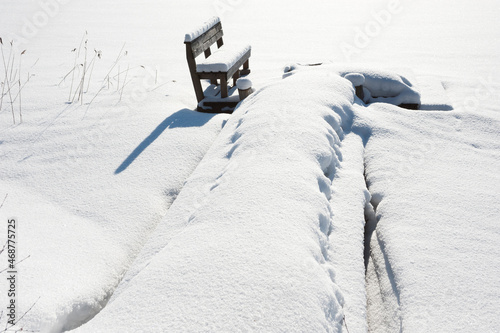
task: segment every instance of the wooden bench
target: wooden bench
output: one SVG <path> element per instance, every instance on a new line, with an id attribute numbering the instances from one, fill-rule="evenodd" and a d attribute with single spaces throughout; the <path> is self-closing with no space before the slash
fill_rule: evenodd
<path id="1" fill-rule="evenodd" d="M 234 48 L 223 47 L 223 32 L 221 23 L 218 17 L 213 18 L 197 29 L 185 36 L 186 56 L 198 103 L 202 102 L 205 97 L 201 82 L 202 79 L 209 79 L 211 84 L 220 85 L 220 90 L 221 98 L 228 98 L 228 81 L 233 77 L 233 87 L 238 78 L 242 75 L 246 75 L 250 73 L 249 64 L 249 58 L 251 54 L 251 47 L 247 46 L 240 48 L 232 49 Z M 197 63 L 196 58 L 203 53 L 206 58 Z M 212 53 L 210 47 L 216 43 L 218 48 Z M 239 67 L 243 67 L 242 71 Z"/>

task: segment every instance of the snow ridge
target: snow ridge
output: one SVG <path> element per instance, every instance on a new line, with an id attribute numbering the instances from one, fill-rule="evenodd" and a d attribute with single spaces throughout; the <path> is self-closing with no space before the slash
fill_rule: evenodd
<path id="1" fill-rule="evenodd" d="M 355 86 L 363 86 L 364 97 L 363 102 L 367 104 L 376 103 L 386 103 L 395 105 L 406 104 L 412 104 L 421 105 L 421 94 L 419 90 L 415 85 L 415 79 L 411 77 L 412 73 L 408 70 L 402 70 L 408 74 L 402 75 L 390 70 L 375 69 L 362 66 L 350 66 L 331 64 L 314 64 L 310 65 L 290 64 L 284 68 L 284 78 L 298 71 L 312 71 L 317 72 L 323 70 L 333 71 L 351 82 Z"/>
<path id="2" fill-rule="evenodd" d="M 336 272 L 330 261 L 329 236 L 332 226 L 331 183 L 342 158 L 340 147 L 344 136 L 343 127 L 352 120 L 351 108 L 354 98 L 353 84 L 333 73 L 299 73 L 255 93 L 244 102 L 229 120 L 217 140 L 186 184 L 164 219 L 107 305 L 93 320 L 79 328 L 77 332 L 104 332 L 130 330 L 157 331 L 159 327 L 168 331 L 245 331 L 272 330 L 278 332 L 326 331 L 337 332 L 342 331 L 344 297 L 335 281 Z"/>

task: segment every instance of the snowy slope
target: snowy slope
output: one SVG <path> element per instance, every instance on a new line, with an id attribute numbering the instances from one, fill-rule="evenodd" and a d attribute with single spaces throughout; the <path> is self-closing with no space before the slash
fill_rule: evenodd
<path id="1" fill-rule="evenodd" d="M 107 132 L 95 131 L 96 136 L 87 142 L 87 130 L 92 132 L 92 125 L 75 131 L 75 122 L 81 124 L 82 119 L 59 121 L 44 132 L 36 127 L 24 135 L 17 133 L 2 143 L 3 150 L 1 176 L 2 199 L 8 194 L 5 205 L 0 212 L 2 220 L 14 215 L 20 222 L 20 256 L 32 255 L 23 265 L 20 302 L 26 306 L 40 296 L 39 306 L 30 313 L 35 317 L 49 321 L 73 311 L 75 304 L 91 304 L 111 294 L 131 261 L 182 187 L 183 181 L 194 169 L 220 128 L 222 118 L 209 115 L 194 115 L 188 110 L 170 110 L 170 115 L 165 118 L 165 114 L 150 114 L 147 119 L 142 115 L 131 116 L 126 123 L 116 121 L 114 130 Z M 134 119 L 145 126 L 140 128 L 129 121 Z M 80 265 L 80 275 L 71 267 L 76 264 Z M 158 174 L 163 174 L 166 178 L 159 179 Z M 198 129 L 204 124 L 205 131 Z M 79 152 L 76 157 L 71 152 Z M 24 123 L 25 130 L 30 126 Z"/>
<path id="2" fill-rule="evenodd" d="M 343 296 L 335 282 L 335 272 L 344 268 L 331 266 L 328 239 L 332 227 L 331 194 L 330 186 L 342 157 L 340 145 L 344 135 L 343 127 L 349 128 L 352 118 L 351 106 L 354 93 L 350 82 L 329 72 L 315 73 L 306 72 L 297 74 L 252 95 L 233 115 L 208 153 L 185 185 L 181 193 L 130 270 L 107 307 L 77 332 L 102 332 L 132 330 L 155 331 L 256 331 L 270 329 L 274 331 L 339 331 L 343 324 Z"/>
<path id="3" fill-rule="evenodd" d="M 498 237 L 499 99 L 500 9 L 496 1 L 328 1 L 186 1 L 181 2 L 133 1 L 55 1 L 1 0 L 0 5 L 0 34 L 6 59 L 13 39 L 15 48 L 14 77 L 22 58 L 21 78 L 30 78 L 22 92 L 23 124 L 19 124 L 19 98 L 12 107 L 7 94 L 0 110 L 0 206 L 0 220 L 15 217 L 20 222 L 18 258 L 29 257 L 19 265 L 19 314 L 37 302 L 18 327 L 53 332 L 73 328 L 90 319 L 112 298 L 102 313 L 80 328 L 84 331 L 107 331 L 112 324 L 131 332 L 117 318 L 127 312 L 148 311 L 147 293 L 159 302 L 179 305 L 168 310 L 176 326 L 194 303 L 207 310 L 185 328 L 209 323 L 215 332 L 226 323 L 229 330 L 241 327 L 271 331 L 289 330 L 273 306 L 279 303 L 297 323 L 296 330 L 311 331 L 311 327 L 352 332 L 402 332 L 498 332 L 498 250 L 494 242 Z M 331 195 L 326 187 L 316 201 L 318 183 L 311 187 L 319 168 L 312 162 L 292 176 L 305 179 L 301 188 L 284 181 L 278 188 L 284 195 L 265 201 L 283 175 L 266 168 L 271 161 L 256 159 L 243 173 L 260 179 L 252 189 L 246 177 L 235 178 L 223 162 L 231 166 L 243 149 L 237 149 L 231 159 L 224 157 L 227 140 L 239 116 L 197 114 L 182 42 L 185 35 L 214 15 L 221 17 L 226 40 L 252 44 L 251 76 L 255 89 L 281 84 L 284 65 L 330 62 L 345 70 L 362 64 L 375 72 L 400 67 L 412 69 L 426 112 L 407 111 L 379 102 L 366 107 L 359 101 L 351 108 L 353 125 L 342 123 L 343 139 L 337 148 L 342 157 L 331 178 Z M 308 150 L 322 147 L 322 124 L 300 114 L 284 123 L 278 106 L 275 119 L 241 133 L 242 138 L 260 130 L 265 140 L 271 131 L 288 134 L 293 129 L 313 128 L 319 144 L 309 143 Z M 71 73 L 79 50 L 78 64 L 85 61 L 83 39 L 87 39 L 88 62 L 100 50 L 82 103 L 66 104 L 76 92 Z M 330 206 L 332 231 L 324 245 L 334 278 L 325 275 L 324 265 L 318 265 L 316 213 Z M 363 257 L 363 226 L 365 212 L 369 221 L 379 221 L 374 234 L 365 291 Z M 222 169 L 236 183 L 230 187 L 219 184 L 210 200 L 207 193 Z M 170 319 L 156 317 L 138 330 L 164 331 Z M 215 163 L 213 171 L 198 165 L 228 119 L 229 123 L 204 163 Z M 195 272 L 222 277 L 213 281 L 214 289 L 188 287 L 205 279 Z M 170 242 L 192 213 L 196 211 L 192 233 L 178 234 L 178 243 Z M 313 96 L 323 88 L 295 82 L 298 93 Z M 259 213 L 267 212 L 275 224 L 260 223 L 261 229 L 253 228 Z M 7 304 L 5 271 L 0 282 L 0 305 Z M 293 244 L 276 235 L 283 229 L 298 235 Z M 260 207 L 229 216 L 260 201 L 242 200 L 253 195 L 262 201 Z M 311 259 L 311 282 L 298 262 Z M 283 216 L 306 223 L 285 229 Z M 242 326 L 226 319 L 227 312 L 242 315 Z M 280 152 L 278 157 L 293 159 L 297 150 Z M 238 254 L 249 261 L 249 267 L 239 261 L 228 264 Z M 268 100 L 281 106 L 281 91 Z M 232 295 L 241 292 L 231 299 L 217 299 L 216 294 Z M 340 84 L 335 75 L 324 86 Z M 183 190 L 184 182 L 195 169 L 199 177 L 192 176 Z M 6 227 L 1 227 L 0 242 L 4 243 Z M 0 66 L 0 81 L 4 81 L 3 62 Z M 246 222 L 236 227 L 233 222 L 240 218 Z M 179 285 L 167 285 L 167 276 Z M 318 66 L 319 76 L 329 71 Z M 232 307 L 217 306 L 227 301 Z M 74 73 L 81 76 L 81 64 Z M 323 96 L 312 103 L 324 103 Z M 0 261 L 8 262 L 4 251 Z"/>
<path id="4" fill-rule="evenodd" d="M 381 312 L 389 313 L 396 307 L 395 317 L 388 319 L 393 327 L 410 332 L 448 331 L 459 332 L 496 332 L 500 324 L 497 313 L 500 296 L 497 280 L 500 268 L 500 252 L 498 248 L 500 205 L 499 189 L 500 177 L 497 172 L 500 168 L 500 116 L 485 109 L 480 116 L 461 112 L 439 113 L 418 113 L 409 118 L 405 110 L 374 104 L 366 110 L 370 115 L 373 132 L 366 147 L 366 175 L 376 209 L 378 223 L 376 233 L 372 239 L 374 267 L 378 270 L 380 280 L 389 279 L 392 287 L 385 291 L 381 305 L 374 296 L 368 309 L 374 309 L 370 322 L 377 332 L 386 332 L 387 328 L 379 326 Z M 377 286 L 376 280 L 370 284 Z"/>
<path id="5" fill-rule="evenodd" d="M 163 72 L 158 58 L 173 56 L 160 47 L 146 52 L 159 55 L 157 59 L 147 59 L 139 53 L 141 36 L 152 36 L 141 30 L 130 34 L 134 27 L 124 28 L 124 22 L 140 16 L 145 23 L 155 10 L 138 4 L 122 7 L 99 5 L 99 17 L 92 14 L 92 6 L 84 2 L 68 2 L 46 10 L 42 3 L 27 1 L 2 1 L 0 12 L 4 56 L 8 57 L 11 39 L 18 48 L 27 50 L 22 59 L 22 76 L 33 75 L 23 91 L 23 123 L 19 125 L 18 102 L 14 103 L 16 124 L 12 124 L 10 104 L 5 98 L 0 115 L 0 201 L 8 194 L 0 213 L 1 221 L 14 216 L 20 222 L 18 259 L 30 256 L 19 266 L 18 317 L 39 299 L 22 322 L 25 329 L 58 331 L 71 328 L 91 318 L 106 302 L 151 232 L 164 214 L 221 129 L 228 115 L 212 115 L 195 113 L 191 90 L 180 88 L 174 69 L 185 70 L 184 66 L 174 66 Z M 78 47 L 86 29 L 90 54 L 94 47 L 102 51 L 102 59 L 97 59 L 83 103 L 67 104 L 72 74 L 62 81 L 73 65 L 75 53 L 72 49 Z M 48 22 L 28 35 L 30 24 L 35 24 L 44 12 L 49 18 Z M 103 79 L 110 70 L 113 78 L 109 89 L 99 90 Z M 113 69 L 113 64 L 125 41 L 127 53 Z M 123 89 L 117 89 L 119 70 L 122 88 L 128 66 L 128 85 Z M 1 304 L 8 302 L 6 293 L 2 292 Z M 2 227 L 1 237 L 2 245 L 6 235 Z M 2 290 L 6 289 L 6 281 L 2 278 Z M 6 262 L 5 252 L 1 257 L 2 263 Z M 83 45 L 79 61 L 83 61 Z M 181 49 L 178 58 L 184 61 Z M 20 56 L 16 54 L 16 67 Z M 117 14 L 120 19 L 111 20 Z M 179 34 L 186 32 L 180 27 Z M 174 34 L 171 41 L 178 40 Z"/>

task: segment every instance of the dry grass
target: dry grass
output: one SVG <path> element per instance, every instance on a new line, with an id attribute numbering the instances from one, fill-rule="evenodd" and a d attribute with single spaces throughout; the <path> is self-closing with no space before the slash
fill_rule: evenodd
<path id="1" fill-rule="evenodd" d="M 0 98 L 0 112 L 1 112 L 4 104 L 4 100 L 7 96 L 10 104 L 13 122 L 15 125 L 16 121 L 15 102 L 18 101 L 18 111 L 19 121 L 21 124 L 23 120 L 22 109 L 22 91 L 27 83 L 28 83 L 30 78 L 29 73 L 24 83 L 22 79 L 22 60 L 23 56 L 26 52 L 26 49 L 18 53 L 15 51 L 15 47 L 13 41 L 9 42 L 10 46 L 7 58 L 6 58 L 4 50 L 4 44 L 2 38 L 0 38 L 0 47 L 4 72 L 3 79 L 1 83 L 2 86 Z M 17 66 L 16 63 L 16 55 L 17 57 Z M 13 99 L 13 94 L 16 94 Z"/>

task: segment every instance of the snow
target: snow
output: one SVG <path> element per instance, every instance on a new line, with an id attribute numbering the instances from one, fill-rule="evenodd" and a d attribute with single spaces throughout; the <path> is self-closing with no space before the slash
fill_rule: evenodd
<path id="1" fill-rule="evenodd" d="M 376 327 L 380 321 L 377 312 L 394 313 L 394 317 L 387 319 L 391 325 L 409 331 L 467 331 L 495 332 L 499 327 L 496 308 L 500 294 L 495 278 L 500 272 L 500 252 L 497 245 L 498 229 L 500 177 L 496 171 L 500 165 L 499 132 L 500 118 L 484 109 L 481 115 L 473 115 L 463 111 L 453 112 L 418 113 L 409 118 L 404 111 L 387 105 L 373 104 L 369 109 L 373 132 L 366 146 L 366 173 L 370 191 L 374 198 L 378 223 L 375 235 L 372 239 L 373 267 L 383 282 L 382 302 L 369 302 L 369 309 L 376 309 L 370 321 L 375 332 L 387 332 L 387 327 Z M 481 171 L 479 163 L 485 166 Z"/>
<path id="2" fill-rule="evenodd" d="M 239 47 L 229 47 L 225 45 L 224 46 L 214 51 L 211 56 L 203 60 L 196 65 L 196 72 L 226 72 L 230 70 L 245 54 L 251 51 L 251 46 L 247 45 Z"/>
<path id="3" fill-rule="evenodd" d="M 2 199 L 8 194 L 5 204 L 0 213 L 2 220 L 14 215 L 20 222 L 20 257 L 32 256 L 19 267 L 22 281 L 19 300 L 25 309 L 40 296 L 39 301 L 26 320 L 36 327 L 71 328 L 74 323 L 70 318 L 80 316 L 86 319 L 99 311 L 104 300 L 111 295 L 129 265 L 182 187 L 184 181 L 195 168 L 221 128 L 226 116 L 196 114 L 171 100 L 170 108 L 156 107 L 165 112 L 153 112 L 136 104 L 136 111 L 111 115 L 112 123 L 103 124 L 99 122 L 100 114 L 82 119 L 84 109 L 53 123 L 43 132 L 37 127 L 26 124 L 27 131 L 10 137 L 3 133 L 1 181 Z M 80 128 L 94 128 L 89 134 Z M 157 174 L 164 174 L 164 179 L 158 179 Z M 78 326 L 83 321 L 75 320 Z"/>
<path id="4" fill-rule="evenodd" d="M 237 88 L 240 90 L 246 90 L 252 88 L 252 82 L 250 79 L 246 78 L 239 78 L 236 82 Z"/>
<path id="5" fill-rule="evenodd" d="M 15 126 L 8 96 L 0 109 L 0 222 L 15 217 L 19 224 L 18 265 L 18 315 L 31 308 L 15 328 L 54 333 L 76 328 L 82 332 L 242 331 L 421 332 L 497 332 L 500 328 L 498 316 L 500 251 L 496 243 L 499 235 L 500 108 L 498 56 L 500 52 L 499 6 L 492 0 L 395 2 L 378 0 L 305 2 L 223 1 L 161 2 L 151 0 L 114 3 L 91 0 L 83 2 L 8 0 L 0 2 L 0 30 L 6 59 L 13 41 L 15 59 L 12 76 L 31 77 L 22 92 L 23 124 L 19 124 L 19 98 L 14 104 Z M 225 37 L 253 45 L 251 78 L 255 92 L 242 102 L 233 116 L 195 113 L 196 102 L 180 37 L 214 14 L 223 20 Z M 78 53 L 75 77 L 82 73 L 85 51 L 82 41 L 86 39 L 89 58 L 101 50 L 82 102 L 68 103 L 72 70 Z M 355 98 L 352 79 L 364 77 L 365 101 Z M 8 303 L 6 271 L 0 274 L 0 307 Z M 420 111 L 399 109 L 398 103 L 420 103 Z M 214 20 L 187 35 L 190 40 L 215 24 Z M 365 220 L 374 231 L 366 249 Z M 0 270 L 8 263 L 6 251 L 0 253 Z M 5 243 L 7 227 L 3 224 L 0 243 Z M 1 61 L 0 82 L 5 79 Z"/>
<path id="6" fill-rule="evenodd" d="M 329 237 L 330 255 L 332 264 L 336 269 L 336 282 L 344 297 L 345 302 L 343 311 L 349 332 L 362 332 L 367 331 L 367 320 L 365 282 L 365 268 L 363 263 L 364 245 L 365 207 L 369 205 L 370 194 L 366 188 L 364 176 L 363 144 L 362 137 L 355 132 L 347 132 L 342 143 L 342 161 L 332 182 L 332 193 L 330 201 L 333 216 L 332 221 L 332 231 Z"/>
<path id="7" fill-rule="evenodd" d="M 363 86 L 365 95 L 364 100 L 368 103 L 382 102 L 396 105 L 405 104 L 415 104 L 420 105 L 420 93 L 414 88 L 412 83 L 406 77 L 391 72 L 378 70 L 367 70 L 362 72 L 365 80 Z"/>
<path id="8" fill-rule="evenodd" d="M 359 73 L 349 73 L 344 75 L 344 78 L 348 80 L 352 83 L 354 87 L 361 86 L 365 83 L 365 78 L 363 74 Z"/>
<path id="9" fill-rule="evenodd" d="M 117 262 L 127 261 L 127 254 L 114 237 L 103 225 L 93 220 L 73 214 L 48 200 L 40 193 L 35 194 L 27 188 L 9 184 L 2 183 L 2 190 L 9 194 L 2 209 L 8 212 L 16 212 L 15 218 L 17 222 L 17 237 L 19 244 L 18 261 L 29 256 L 24 263 L 19 265 L 19 275 L 22 279 L 17 285 L 22 288 L 17 300 L 25 309 L 37 302 L 34 311 L 43 326 L 43 320 L 53 319 L 53 331 L 60 331 L 63 327 L 69 328 L 101 310 L 109 297 L 112 290 L 102 290 L 118 284 L 120 273 L 113 270 Z M 41 246 L 34 247 L 29 244 L 21 247 L 23 240 L 52 240 Z M 80 301 L 73 299 L 69 305 L 67 298 L 70 291 L 80 294 Z M 67 275 L 55 273 L 62 270 L 72 271 L 71 284 L 67 280 Z M 26 287 L 38 292 L 22 293 Z M 88 274 L 87 267 L 93 267 L 93 274 Z M 2 213 L 2 219 L 8 218 Z M 43 274 L 48 271 L 54 274 Z M 37 252 L 31 252 L 35 248 Z"/>
<path id="10" fill-rule="evenodd" d="M 331 227 L 330 185 L 339 165 L 340 142 L 344 135 L 342 127 L 352 123 L 349 112 L 355 94 L 349 82 L 326 73 L 307 73 L 301 73 L 261 90 L 245 100 L 228 122 L 210 150 L 191 177 L 121 284 L 106 308 L 78 332 L 105 332 L 111 324 L 118 332 L 126 329 L 152 331 L 158 326 L 167 331 L 214 331 L 261 330 L 271 326 L 280 331 L 337 331 L 342 325 L 343 297 L 335 282 L 335 268 L 330 264 L 328 238 Z M 130 303 L 134 303 L 134 318 L 129 315 Z M 305 87 L 318 87 L 311 95 Z"/>
<path id="11" fill-rule="evenodd" d="M 347 80 L 351 81 L 354 87 L 362 86 L 364 94 L 363 101 L 368 104 L 380 102 L 397 105 L 404 104 L 415 104 L 420 105 L 420 93 L 417 87 L 404 76 L 393 71 L 389 70 L 367 68 L 351 66 L 341 66 L 333 64 L 321 65 L 321 69 L 328 67 L 334 68 L 336 72 Z M 294 73 L 294 71 L 303 70 L 309 70 L 313 71 L 317 70 L 317 65 L 311 66 L 305 66 L 298 64 L 286 66 L 284 72 L 285 77 Z"/>
<path id="12" fill-rule="evenodd" d="M 453 110 L 453 106 L 447 94 L 442 81 L 431 76 L 421 76 L 419 79 L 418 85 L 421 92 L 421 101 L 420 110 L 434 110 L 449 111 Z"/>
<path id="13" fill-rule="evenodd" d="M 193 41 L 209 30 L 213 27 L 218 23 L 220 22 L 220 18 L 216 16 L 214 16 L 197 28 L 189 33 L 188 32 L 185 36 L 185 42 L 191 42 Z"/>
<path id="14" fill-rule="evenodd" d="M 360 66 L 341 66 L 334 64 L 321 64 L 321 69 L 328 67 L 334 68 L 339 75 L 352 82 L 353 86 L 363 86 L 364 96 L 363 100 L 366 104 L 379 102 L 397 105 L 406 104 L 415 104 L 420 105 L 420 99 L 421 95 L 417 87 L 407 78 L 403 75 L 398 73 L 393 70 L 376 69 Z M 307 65 L 293 64 L 285 67 L 284 72 L 285 77 L 291 75 L 294 71 L 303 70 L 307 70 L 316 71 L 318 65 Z"/>

